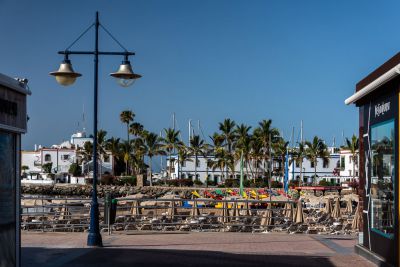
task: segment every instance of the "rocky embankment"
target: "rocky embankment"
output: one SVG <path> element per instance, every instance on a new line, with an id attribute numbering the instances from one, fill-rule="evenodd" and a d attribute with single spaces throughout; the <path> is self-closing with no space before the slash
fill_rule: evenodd
<path id="1" fill-rule="evenodd" d="M 191 193 L 195 188 L 171 187 L 140 187 L 124 185 L 126 186 L 106 185 L 98 185 L 97 190 L 100 198 L 104 197 L 107 192 L 111 193 L 113 197 L 122 197 L 141 193 L 147 198 L 157 198 L 169 194 L 174 194 L 178 195 L 182 198 L 190 198 L 192 194 Z M 66 184 L 44 185 L 29 185 L 25 184 L 21 186 L 21 191 L 23 195 L 41 195 L 50 196 L 87 197 L 91 196 L 92 190 L 92 185 L 76 185 Z M 197 189 L 198 192 L 202 192 L 205 189 Z"/>

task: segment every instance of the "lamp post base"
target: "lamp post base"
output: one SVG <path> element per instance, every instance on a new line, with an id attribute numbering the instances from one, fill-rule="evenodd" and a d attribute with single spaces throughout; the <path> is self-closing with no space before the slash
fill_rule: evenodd
<path id="1" fill-rule="evenodd" d="M 87 242 L 87 246 L 94 247 L 101 247 L 103 246 L 102 241 L 102 237 L 100 233 L 89 233 L 88 236 Z"/>
<path id="2" fill-rule="evenodd" d="M 100 233 L 99 224 L 99 210 L 97 200 L 97 196 L 95 196 L 92 200 L 90 212 L 90 221 L 89 232 L 87 242 L 87 246 L 96 247 L 102 247 L 102 237 Z M 96 185 L 94 182 L 94 186 Z M 95 189 L 94 192 L 96 192 Z"/>

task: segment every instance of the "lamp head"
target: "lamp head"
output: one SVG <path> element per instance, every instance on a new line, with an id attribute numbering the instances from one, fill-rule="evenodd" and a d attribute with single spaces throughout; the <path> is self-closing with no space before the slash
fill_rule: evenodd
<path id="1" fill-rule="evenodd" d="M 119 84 L 123 87 L 127 87 L 133 84 L 136 80 L 137 79 L 141 78 L 142 76 L 133 72 L 132 67 L 129 60 L 124 60 L 120 66 L 117 72 L 112 73 L 109 75 L 117 79 L 118 84 Z"/>
<path id="2" fill-rule="evenodd" d="M 52 72 L 50 72 L 50 75 L 55 76 L 57 82 L 63 86 L 67 86 L 72 84 L 75 82 L 76 78 L 81 76 L 81 74 L 74 71 L 71 64 L 70 60 L 66 58 L 60 65 L 58 71 Z"/>

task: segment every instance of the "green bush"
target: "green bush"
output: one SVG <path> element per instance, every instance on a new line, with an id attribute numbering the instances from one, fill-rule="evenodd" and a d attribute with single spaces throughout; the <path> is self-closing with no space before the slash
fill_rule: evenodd
<path id="1" fill-rule="evenodd" d="M 100 184 L 105 185 L 109 185 L 114 184 L 115 177 L 111 175 L 107 174 L 103 174 L 105 175 L 102 175 L 100 180 Z"/>
<path id="2" fill-rule="evenodd" d="M 270 186 L 269 185 L 267 180 L 262 178 L 257 178 L 254 183 L 253 179 L 251 182 L 250 180 L 250 187 L 262 188 Z"/>
<path id="3" fill-rule="evenodd" d="M 135 176 L 120 176 L 113 180 L 114 184 L 119 185 L 127 185 L 136 186 L 137 180 Z"/>
<path id="4" fill-rule="evenodd" d="M 207 186 L 216 186 L 217 184 L 213 181 L 215 180 L 207 179 Z"/>
<path id="5" fill-rule="evenodd" d="M 331 186 L 331 183 L 327 181 L 324 179 L 319 181 L 319 186 Z"/>
<path id="6" fill-rule="evenodd" d="M 291 180 L 289 183 L 289 187 L 295 187 L 299 186 L 299 181 Z"/>
<path id="7" fill-rule="evenodd" d="M 42 165 L 43 172 L 47 173 L 51 173 L 52 168 L 52 164 L 54 163 L 50 162 L 48 163 L 46 163 Z"/>
<path id="8" fill-rule="evenodd" d="M 201 186 L 204 184 L 198 179 L 196 181 L 195 179 L 193 183 L 195 183 L 193 184 L 197 186 Z"/>
<path id="9" fill-rule="evenodd" d="M 171 180 L 166 180 L 166 184 L 169 186 L 173 186 L 176 187 L 181 186 L 188 187 L 193 186 L 194 182 L 190 179 L 169 179 Z"/>
<path id="10" fill-rule="evenodd" d="M 243 186 L 246 187 L 251 187 L 251 183 L 252 181 L 248 179 L 247 179 L 243 181 Z"/>
<path id="11" fill-rule="evenodd" d="M 72 164 L 71 164 L 68 172 L 73 176 L 75 177 L 83 175 L 82 174 L 81 166 L 79 164 L 75 163 L 74 163 Z"/>
<path id="12" fill-rule="evenodd" d="M 235 179 L 226 179 L 224 184 L 225 184 L 226 187 L 239 187 L 240 183 L 239 180 Z"/>
<path id="13" fill-rule="evenodd" d="M 277 181 L 272 181 L 271 184 L 271 188 L 282 188 L 283 186 L 283 184 L 281 182 Z"/>

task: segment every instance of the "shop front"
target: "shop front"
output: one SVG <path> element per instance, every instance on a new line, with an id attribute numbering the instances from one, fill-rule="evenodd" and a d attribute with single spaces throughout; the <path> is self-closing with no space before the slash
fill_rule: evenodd
<path id="1" fill-rule="evenodd" d="M 20 216 L 19 212 L 20 208 L 20 152 L 21 134 L 25 133 L 27 128 L 26 97 L 30 92 L 26 88 L 27 80 L 17 80 L 4 75 L 0 74 L 0 266 L 20 266 Z"/>
<path id="2" fill-rule="evenodd" d="M 361 197 L 361 203 L 363 223 L 360 229 L 359 243 L 356 247 L 356 251 L 360 254 L 379 264 L 398 266 L 399 262 L 399 232 L 398 228 L 399 202 L 399 126 L 400 68 L 400 52 L 379 67 L 356 85 L 356 92 L 344 102 L 348 104 L 355 104 L 359 109 L 359 117 L 360 167 L 360 184 L 359 193 Z"/>

